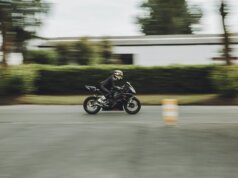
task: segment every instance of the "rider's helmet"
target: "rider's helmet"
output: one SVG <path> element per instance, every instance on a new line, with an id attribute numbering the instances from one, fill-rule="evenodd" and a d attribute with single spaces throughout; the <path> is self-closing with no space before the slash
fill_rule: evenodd
<path id="1" fill-rule="evenodd" d="M 117 80 L 119 80 L 123 79 L 123 72 L 120 70 L 114 70 L 113 73 L 113 78 Z"/>

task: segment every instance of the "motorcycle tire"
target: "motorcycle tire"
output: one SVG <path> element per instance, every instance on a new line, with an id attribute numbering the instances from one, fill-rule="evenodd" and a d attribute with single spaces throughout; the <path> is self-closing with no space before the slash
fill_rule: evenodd
<path id="1" fill-rule="evenodd" d="M 100 111 L 101 107 L 97 105 L 94 105 L 95 102 L 97 102 L 97 98 L 93 96 L 89 96 L 91 97 L 87 97 L 84 101 L 83 106 L 85 111 L 89 114 L 96 114 Z M 89 108 L 89 106 L 93 108 L 91 111 Z M 91 102 L 93 103 L 88 103 Z"/>
<path id="2" fill-rule="evenodd" d="M 135 97 L 133 97 L 131 101 L 131 103 L 126 102 L 125 104 L 124 102 L 124 110 L 129 114 L 136 114 L 140 111 L 141 107 L 141 103 L 140 103 L 139 99 L 138 99 Z M 136 108 L 134 110 L 134 107 L 138 107 Z M 130 109 L 133 108 L 133 110 Z"/>

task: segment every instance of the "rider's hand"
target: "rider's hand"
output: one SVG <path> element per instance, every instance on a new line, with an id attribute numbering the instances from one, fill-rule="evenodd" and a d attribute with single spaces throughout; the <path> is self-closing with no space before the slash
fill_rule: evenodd
<path id="1" fill-rule="evenodd" d="M 122 88 L 118 86 L 115 86 L 114 89 L 118 90 L 122 90 Z"/>

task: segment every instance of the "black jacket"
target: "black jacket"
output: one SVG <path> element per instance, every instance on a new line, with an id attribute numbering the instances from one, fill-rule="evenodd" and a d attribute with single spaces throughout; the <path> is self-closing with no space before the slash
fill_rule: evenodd
<path id="1" fill-rule="evenodd" d="M 109 77 L 100 83 L 100 88 L 105 92 L 110 93 L 110 89 L 111 91 L 114 87 L 115 89 L 115 83 L 112 76 Z"/>

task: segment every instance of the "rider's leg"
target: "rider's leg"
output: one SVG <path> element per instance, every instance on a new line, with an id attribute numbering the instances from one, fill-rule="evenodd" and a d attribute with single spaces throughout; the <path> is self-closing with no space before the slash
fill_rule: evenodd
<path id="1" fill-rule="evenodd" d="M 103 96 L 98 99 L 98 102 L 101 103 L 106 103 L 106 101 L 110 98 L 111 92 L 104 87 L 100 87 L 103 94 Z"/>

